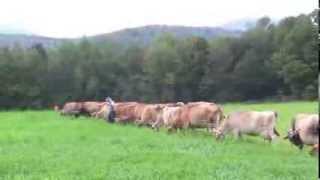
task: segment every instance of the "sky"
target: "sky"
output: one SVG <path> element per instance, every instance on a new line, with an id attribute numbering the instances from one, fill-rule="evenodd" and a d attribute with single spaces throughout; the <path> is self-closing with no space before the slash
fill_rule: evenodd
<path id="1" fill-rule="evenodd" d="M 0 28 L 7 28 L 13 31 L 17 29 L 40 35 L 52 37 L 78 37 L 106 33 L 126 28 L 157 24 L 195 26 L 218 26 L 230 22 L 244 18 L 258 18 L 264 16 L 268 16 L 272 18 L 279 19 L 285 17 L 310 12 L 319 6 L 317 0 L 243 0 L 239 1 L 235 0 L 160 0 L 156 1 L 152 0 L 55 0 L 1 0 L 0 13 Z"/>

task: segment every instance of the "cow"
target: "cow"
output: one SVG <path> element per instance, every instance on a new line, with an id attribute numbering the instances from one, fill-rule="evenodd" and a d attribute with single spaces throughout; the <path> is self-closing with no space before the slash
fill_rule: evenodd
<path id="1" fill-rule="evenodd" d="M 55 110 L 53 111 L 59 112 L 60 110 L 59 106 L 58 105 L 54 105 L 53 109 Z"/>
<path id="2" fill-rule="evenodd" d="M 300 113 L 295 116 L 292 121 L 291 126 L 286 137 L 283 138 L 285 139 L 289 139 L 290 142 L 296 146 L 301 150 L 303 149 L 304 145 L 311 145 L 311 146 L 319 143 L 319 115 L 317 114 L 310 114 Z"/>
<path id="3" fill-rule="evenodd" d="M 140 126 L 144 125 L 148 126 L 152 126 L 155 122 L 160 121 L 162 114 L 162 109 L 166 106 L 162 104 L 150 104 L 145 106 L 141 114 L 141 118 L 140 120 L 136 120 L 136 124 Z"/>
<path id="4" fill-rule="evenodd" d="M 231 132 L 236 138 L 241 137 L 242 134 L 255 135 L 259 135 L 270 142 L 277 136 L 281 136 L 276 129 L 277 113 L 274 111 L 243 111 L 241 112 L 234 112 L 229 115 L 223 122 L 220 127 L 214 130 L 215 136 L 219 139 L 227 133 Z"/>
<path id="5" fill-rule="evenodd" d="M 108 116 L 110 112 L 110 108 L 107 104 L 103 104 L 103 105 L 98 112 L 94 113 L 94 117 L 96 118 L 103 119 L 108 119 Z"/>
<path id="6" fill-rule="evenodd" d="M 138 104 L 137 102 L 125 102 L 123 103 L 115 103 L 114 107 L 115 115 L 115 121 L 119 123 L 133 123 L 135 120 L 135 109 Z"/>
<path id="7" fill-rule="evenodd" d="M 171 110 L 170 115 L 168 115 L 168 119 L 166 119 L 163 121 L 165 125 L 168 129 L 168 132 L 171 132 L 173 130 L 189 128 L 193 129 L 196 128 L 206 128 L 209 130 L 216 128 L 219 124 L 223 117 L 223 111 L 221 107 L 212 103 L 204 103 L 200 102 L 202 103 L 189 103 L 180 107 L 177 107 L 173 109 L 169 108 L 165 109 L 167 110 Z"/>
<path id="8" fill-rule="evenodd" d="M 71 115 L 77 117 L 81 114 L 82 110 L 82 103 L 80 102 L 68 102 L 66 103 L 65 103 L 61 111 L 60 112 L 61 115 Z"/>
<path id="9" fill-rule="evenodd" d="M 196 101 L 194 102 L 189 102 L 186 104 L 190 105 L 194 105 L 205 104 L 210 104 L 214 105 L 216 103 L 204 101 Z"/>
<path id="10" fill-rule="evenodd" d="M 311 148 L 310 154 L 314 156 L 319 156 L 319 144 L 315 144 L 314 146 L 313 144 L 312 150 Z"/>
<path id="11" fill-rule="evenodd" d="M 163 105 L 167 107 L 175 107 L 184 105 L 184 103 L 182 102 L 171 102 L 169 103 L 161 103 L 158 105 Z"/>
<path id="12" fill-rule="evenodd" d="M 136 105 L 134 111 L 134 118 L 135 122 L 137 122 L 141 120 L 142 116 L 142 114 L 144 110 L 148 105 L 148 104 L 143 103 L 139 103 L 137 104 Z"/>
<path id="13" fill-rule="evenodd" d="M 182 106 L 185 104 L 181 102 L 177 102 L 179 103 L 166 104 L 166 105 L 163 109 L 161 113 L 162 113 L 161 115 L 162 117 L 161 118 L 157 118 L 157 122 L 156 120 L 152 125 L 152 128 L 157 130 L 158 131 L 160 126 L 163 124 L 166 126 L 167 126 L 172 122 L 168 122 L 173 119 L 174 116 L 176 111 Z"/>
<path id="14" fill-rule="evenodd" d="M 83 114 L 84 114 L 95 117 L 96 113 L 107 103 L 103 102 L 91 101 L 87 101 L 82 103 L 82 110 L 81 110 Z"/>

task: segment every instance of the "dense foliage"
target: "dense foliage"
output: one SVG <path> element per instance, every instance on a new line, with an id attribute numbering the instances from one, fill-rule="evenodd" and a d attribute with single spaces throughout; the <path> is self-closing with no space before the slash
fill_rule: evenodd
<path id="1" fill-rule="evenodd" d="M 279 99 L 312 99 L 318 96 L 318 13 L 315 9 L 311 14 L 285 18 L 276 24 L 271 23 L 268 17 L 261 18 L 254 28 L 250 29 L 239 37 L 222 37 L 208 40 L 199 37 L 177 38 L 169 34 L 162 34 L 148 46 L 116 44 L 109 41 L 94 43 L 84 37 L 79 43 L 66 42 L 54 48 L 45 49 L 41 44 L 37 44 L 30 48 L 23 48 L 17 45 L 12 48 L 0 48 L 0 107 L 8 108 L 13 107 L 46 107 L 53 104 L 74 100 L 103 100 L 105 96 L 110 96 L 119 101 L 128 101 L 133 100 L 150 102 L 207 100 L 220 102 L 227 101 L 234 101 L 257 100 L 274 98 Z"/>

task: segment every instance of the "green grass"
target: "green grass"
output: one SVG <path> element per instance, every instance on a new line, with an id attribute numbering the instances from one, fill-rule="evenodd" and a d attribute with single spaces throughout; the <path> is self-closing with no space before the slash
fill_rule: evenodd
<path id="1" fill-rule="evenodd" d="M 0 112 L 0 179 L 51 179 L 108 179 L 112 180 L 125 179 L 152 179 L 170 180 L 181 179 L 185 180 L 210 179 L 252 180 L 263 179 L 268 180 L 281 179 L 302 179 L 309 180 L 317 178 L 318 171 L 318 160 L 308 154 L 309 148 L 301 152 L 288 142 L 280 139 L 271 144 L 258 137 L 245 136 L 242 140 L 236 140 L 228 136 L 224 141 L 218 142 L 210 135 L 204 131 L 184 131 L 168 135 L 164 129 L 157 133 L 147 128 L 139 128 L 132 125 L 125 125 L 109 124 L 103 121 L 87 118 L 73 119 L 69 117 L 62 117 L 52 111 L 10 111 L 8 112 Z M 226 104 L 224 108 L 226 112 L 238 110 L 276 110 L 279 114 L 278 129 L 283 137 L 289 126 L 292 116 L 299 112 L 318 112 L 318 104 L 314 102 L 294 102 L 290 103 L 238 104 Z"/>

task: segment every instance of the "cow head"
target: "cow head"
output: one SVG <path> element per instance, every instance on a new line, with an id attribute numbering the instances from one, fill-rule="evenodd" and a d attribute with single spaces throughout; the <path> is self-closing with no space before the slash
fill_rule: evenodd
<path id="1" fill-rule="evenodd" d="M 166 106 L 167 105 L 159 104 L 155 106 L 155 109 L 157 112 L 161 112 Z"/>
<path id="2" fill-rule="evenodd" d="M 54 111 L 59 111 L 60 109 L 58 105 L 54 105 Z"/>
<path id="3" fill-rule="evenodd" d="M 284 139 L 288 139 L 290 142 L 296 146 L 298 146 L 301 150 L 303 143 L 300 137 L 299 133 L 300 129 L 295 130 L 291 129 L 288 132 L 287 136 L 285 137 L 284 138 Z"/>
<path id="4" fill-rule="evenodd" d="M 217 140 L 223 139 L 224 138 L 224 134 L 221 129 L 222 128 L 216 128 L 212 129 L 212 131 L 214 134 Z"/>

